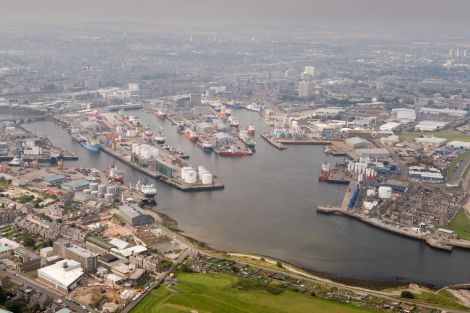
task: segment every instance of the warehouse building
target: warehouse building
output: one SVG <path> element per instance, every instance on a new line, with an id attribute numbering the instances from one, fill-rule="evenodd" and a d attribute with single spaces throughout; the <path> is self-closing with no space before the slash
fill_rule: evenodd
<path id="1" fill-rule="evenodd" d="M 126 204 L 119 207 L 119 214 L 129 225 L 136 226 L 150 225 L 156 223 L 152 216 L 146 213 L 141 208 L 134 204 Z"/>
<path id="2" fill-rule="evenodd" d="M 68 241 L 63 239 L 59 239 L 53 243 L 54 253 L 65 259 L 70 259 L 79 262 L 84 269 L 88 273 L 95 273 L 97 266 L 97 260 L 98 254 L 93 252 L 89 250 L 73 244 Z"/>
<path id="3" fill-rule="evenodd" d="M 365 139 L 358 137 L 352 137 L 347 139 L 346 138 L 345 142 L 347 145 L 354 149 L 365 149 L 370 148 L 373 146 L 372 143 Z"/>
<path id="4" fill-rule="evenodd" d="M 63 292 L 67 293 L 71 291 L 76 288 L 78 282 L 84 273 L 80 263 L 76 261 L 72 260 L 66 259 L 46 267 L 38 269 L 38 280 L 53 288 L 57 289 Z"/>
<path id="5" fill-rule="evenodd" d="M 369 149 L 357 149 L 356 152 L 359 157 L 366 157 L 378 159 L 383 158 L 389 157 L 390 154 L 387 149 L 379 148 L 371 148 Z"/>
<path id="6" fill-rule="evenodd" d="M 379 129 L 380 131 L 391 132 L 392 132 L 398 129 L 401 125 L 400 123 L 396 122 L 389 122 L 380 126 Z"/>
<path id="7" fill-rule="evenodd" d="M 74 181 L 66 183 L 62 185 L 62 188 L 71 191 L 81 191 L 89 188 L 89 182 L 85 180 L 77 180 L 79 181 Z"/>
<path id="8" fill-rule="evenodd" d="M 392 117 L 400 123 L 405 124 L 416 121 L 416 114 L 415 110 L 406 108 L 395 108 L 397 109 L 392 109 Z"/>
<path id="9" fill-rule="evenodd" d="M 447 146 L 454 148 L 466 149 L 470 149 L 470 142 L 456 141 L 452 141 L 448 143 L 447 142 Z"/>
<path id="10" fill-rule="evenodd" d="M 439 147 L 444 146 L 447 142 L 448 141 L 444 138 L 432 137 L 421 137 L 419 138 L 415 138 L 415 141 L 420 144 L 426 147 Z"/>
<path id="11" fill-rule="evenodd" d="M 448 124 L 447 122 L 435 121 L 429 121 L 425 120 L 427 121 L 423 121 L 419 122 L 415 127 L 415 130 L 422 131 L 436 131 L 442 129 Z"/>
<path id="12" fill-rule="evenodd" d="M 446 108 L 441 109 L 437 108 L 420 108 L 419 111 L 424 114 L 441 115 L 449 116 L 454 117 L 465 117 L 467 113 L 467 111 L 463 110 L 458 110 Z"/>

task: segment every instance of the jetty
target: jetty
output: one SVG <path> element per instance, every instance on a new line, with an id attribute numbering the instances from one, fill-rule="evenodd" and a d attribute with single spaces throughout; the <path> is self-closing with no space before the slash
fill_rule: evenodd
<path id="1" fill-rule="evenodd" d="M 102 151 L 108 154 L 132 168 L 146 175 L 151 178 L 161 181 L 179 190 L 184 191 L 202 191 L 219 190 L 224 189 L 224 184 L 217 176 L 213 175 L 213 180 L 211 184 L 203 184 L 201 183 L 189 184 L 180 178 L 168 176 L 162 173 L 157 171 L 150 168 L 143 167 L 136 163 L 131 161 L 130 158 L 123 155 L 107 146 L 103 145 L 101 148 Z"/>
<path id="2" fill-rule="evenodd" d="M 269 143 L 276 148 L 280 150 L 284 150 L 288 148 L 282 143 L 271 137 L 273 136 L 268 132 L 263 132 L 259 134 L 261 135 L 260 136 Z"/>

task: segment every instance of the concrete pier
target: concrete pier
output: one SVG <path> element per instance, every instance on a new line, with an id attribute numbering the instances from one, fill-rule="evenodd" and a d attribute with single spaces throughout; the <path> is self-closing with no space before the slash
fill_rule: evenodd
<path id="1" fill-rule="evenodd" d="M 263 132 L 259 134 L 261 135 L 260 136 L 269 143 L 275 147 L 280 150 L 284 150 L 288 148 L 283 144 L 272 138 L 272 137 L 269 132 Z"/>

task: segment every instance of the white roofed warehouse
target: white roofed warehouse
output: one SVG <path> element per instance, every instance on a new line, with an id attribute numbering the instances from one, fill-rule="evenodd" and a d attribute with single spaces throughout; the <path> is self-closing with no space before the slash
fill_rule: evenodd
<path id="1" fill-rule="evenodd" d="M 129 224 L 133 226 L 153 225 L 155 221 L 152 216 L 148 214 L 138 206 L 134 204 L 127 204 L 119 207 L 119 215 Z"/>
<path id="2" fill-rule="evenodd" d="M 80 263 L 73 260 L 65 259 L 54 264 L 43 268 L 38 269 L 38 280 L 48 285 L 53 288 L 57 289 L 63 292 L 67 293 L 71 291 L 76 288 L 78 282 L 84 273 Z"/>

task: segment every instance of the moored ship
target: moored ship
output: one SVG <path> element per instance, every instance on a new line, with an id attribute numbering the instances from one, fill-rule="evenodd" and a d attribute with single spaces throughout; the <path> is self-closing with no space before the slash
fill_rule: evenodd
<path id="1" fill-rule="evenodd" d="M 203 151 L 208 153 L 212 152 L 213 147 L 212 144 L 206 141 L 199 141 L 197 144 L 197 146 L 203 150 Z"/>
<path id="2" fill-rule="evenodd" d="M 249 125 L 246 130 L 248 135 L 253 136 L 254 136 L 255 132 L 255 127 L 253 125 Z"/>
<path id="3" fill-rule="evenodd" d="M 331 168 L 331 164 L 328 162 L 326 161 L 322 163 L 322 168 L 319 177 L 319 181 L 321 181 L 323 182 L 328 180 L 330 173 Z"/>
<path id="4" fill-rule="evenodd" d="M 193 131 L 189 129 L 186 129 L 184 133 L 184 136 L 192 142 L 194 143 L 197 142 L 198 138 L 198 134 Z"/>
<path id="5" fill-rule="evenodd" d="M 167 116 L 167 112 L 163 110 L 159 109 L 161 110 L 158 110 L 155 114 L 156 117 L 161 119 L 165 119 Z"/>
<path id="6" fill-rule="evenodd" d="M 99 140 L 93 139 L 92 140 L 88 140 L 84 142 L 80 142 L 81 145 L 86 149 L 91 152 L 97 153 L 100 152 L 101 148 Z"/>
<path id="7" fill-rule="evenodd" d="M 225 147 L 219 150 L 219 154 L 222 156 L 235 157 L 244 156 L 248 156 L 252 155 L 252 151 L 248 149 L 247 150 L 243 150 L 238 148 L 234 146 L 229 146 L 231 147 Z"/>
<path id="8" fill-rule="evenodd" d="M 253 151 L 254 151 L 256 144 L 254 140 L 249 136 L 248 135 L 247 131 L 240 131 L 239 136 L 240 140 L 249 148 Z"/>

